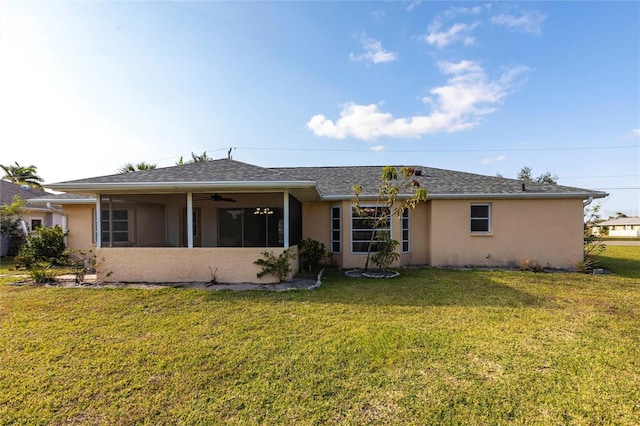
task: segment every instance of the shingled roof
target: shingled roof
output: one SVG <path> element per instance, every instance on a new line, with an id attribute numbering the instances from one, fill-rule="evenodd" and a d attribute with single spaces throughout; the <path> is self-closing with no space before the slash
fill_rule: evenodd
<path id="1" fill-rule="evenodd" d="M 454 171 L 414 165 L 408 166 L 420 171 L 420 176 L 414 177 L 422 187 L 426 188 L 431 198 L 481 197 L 520 196 L 546 195 L 587 197 L 592 196 L 596 198 L 606 196 L 606 193 L 585 189 L 556 185 L 531 182 L 523 182 L 519 180 Z M 381 180 L 382 166 L 349 166 L 345 167 L 313 167 L 279 168 L 271 169 L 317 182 L 320 194 L 324 198 L 342 198 L 352 196 L 354 185 L 359 184 L 363 187 L 363 195 L 377 195 Z M 398 168 L 404 166 L 394 166 Z"/>
<path id="2" fill-rule="evenodd" d="M 21 199 L 26 200 L 34 198 L 50 194 L 48 192 L 26 186 L 15 184 L 4 180 L 0 180 L 0 205 L 11 204 L 16 195 L 20 197 Z"/>
<path id="3" fill-rule="evenodd" d="M 65 191 L 89 193 L 107 189 L 112 191 L 151 188 L 177 191 L 192 188 L 206 190 L 261 187 L 282 188 L 315 188 L 321 199 L 349 199 L 353 194 L 353 185 L 360 184 L 363 188 L 363 197 L 378 195 L 382 166 L 305 167 L 265 168 L 229 159 L 221 159 L 207 162 L 104 176 L 52 184 L 52 188 Z M 413 165 L 414 169 L 421 171 L 421 175 L 416 177 L 421 186 L 427 189 L 430 198 L 475 198 L 540 197 L 599 198 L 608 195 L 602 192 L 579 188 L 531 182 L 517 180 Z"/>

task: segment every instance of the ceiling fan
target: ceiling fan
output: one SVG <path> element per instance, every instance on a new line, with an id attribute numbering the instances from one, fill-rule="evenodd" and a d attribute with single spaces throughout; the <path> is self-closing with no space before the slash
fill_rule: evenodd
<path id="1" fill-rule="evenodd" d="M 210 200 L 216 202 L 222 201 L 227 202 L 236 202 L 236 200 L 232 198 L 227 197 L 223 197 L 223 196 L 217 193 L 213 193 L 209 198 L 200 199 L 197 201 L 204 200 Z"/>

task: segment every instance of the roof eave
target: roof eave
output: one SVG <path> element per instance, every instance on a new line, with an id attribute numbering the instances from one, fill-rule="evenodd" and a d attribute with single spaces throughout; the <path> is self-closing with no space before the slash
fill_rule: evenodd
<path id="1" fill-rule="evenodd" d="M 48 199 L 33 199 L 27 201 L 27 205 L 36 204 L 79 204 L 77 205 L 86 204 L 95 204 L 97 198 L 93 197 L 86 197 L 88 198 L 80 199 L 59 198 L 55 199 L 54 198 Z"/>
<path id="2" fill-rule="evenodd" d="M 428 199 L 519 199 L 565 199 L 570 198 L 574 199 L 603 198 L 609 195 L 608 193 L 596 192 L 575 192 L 553 193 L 544 193 L 525 192 L 521 193 L 471 193 L 449 194 L 428 194 Z M 348 195 L 332 195 L 322 196 L 323 200 L 344 200 L 353 199 L 353 194 Z M 359 199 L 370 200 L 374 200 L 378 199 L 378 195 L 365 195 L 359 195 Z M 400 194 L 398 198 L 403 199 L 410 198 L 411 194 Z"/>
<path id="3" fill-rule="evenodd" d="M 82 183 L 59 183 L 47 185 L 48 187 L 56 190 L 69 192 L 74 191 L 87 193 L 123 190 L 129 191 L 146 190 L 174 190 L 207 189 L 214 188 L 218 190 L 227 189 L 229 190 L 258 188 L 265 189 L 310 188 L 316 186 L 315 182 L 311 181 L 205 181 L 191 182 L 187 181 L 185 182 L 136 182 Z"/>

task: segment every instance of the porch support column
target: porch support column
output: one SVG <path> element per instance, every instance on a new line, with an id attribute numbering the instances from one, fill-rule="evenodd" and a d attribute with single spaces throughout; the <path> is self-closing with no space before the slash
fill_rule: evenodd
<path id="1" fill-rule="evenodd" d="M 102 223 L 101 216 L 101 194 L 96 194 L 96 208 L 95 206 L 96 215 L 95 213 L 96 221 L 95 225 L 96 233 L 95 237 L 96 243 L 96 247 L 99 248 L 101 247 L 101 238 L 102 234 L 101 227 Z"/>
<path id="2" fill-rule="evenodd" d="M 187 244 L 188 248 L 193 248 L 194 244 L 193 237 L 193 203 L 192 192 L 187 192 L 187 210 L 186 214 L 187 216 L 186 220 L 187 226 Z"/>
<path id="3" fill-rule="evenodd" d="M 283 205 L 284 215 L 283 219 L 284 223 L 284 248 L 287 249 L 289 248 L 289 236 L 290 232 L 289 225 L 290 218 L 289 209 L 289 193 L 286 189 L 283 194 L 284 196 Z"/>

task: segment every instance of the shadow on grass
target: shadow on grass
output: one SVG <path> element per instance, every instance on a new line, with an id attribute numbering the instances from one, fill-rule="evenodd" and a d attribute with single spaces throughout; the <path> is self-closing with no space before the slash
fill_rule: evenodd
<path id="1" fill-rule="evenodd" d="M 617 249 L 608 247 L 602 255 L 595 256 L 598 266 L 603 268 L 619 276 L 630 278 L 640 278 L 640 248 L 639 246 L 635 252 L 628 251 L 631 253 L 637 253 L 637 255 L 633 257 L 623 257 L 618 254 L 611 255 L 608 253 Z"/>
<path id="2" fill-rule="evenodd" d="M 494 273 L 485 271 L 464 271 L 434 269 L 402 270 L 400 277 L 389 279 L 347 278 L 342 271 L 331 270 L 323 275 L 323 284 L 318 290 L 283 293 L 270 293 L 266 298 L 272 299 L 314 303 L 370 305 L 385 306 L 494 306 L 498 307 L 549 306 L 550 301 L 501 283 L 495 279 Z M 253 292 L 226 294 L 232 298 L 245 299 L 266 299 L 265 292 Z M 211 297 L 219 300 L 219 296 L 213 293 Z"/>

